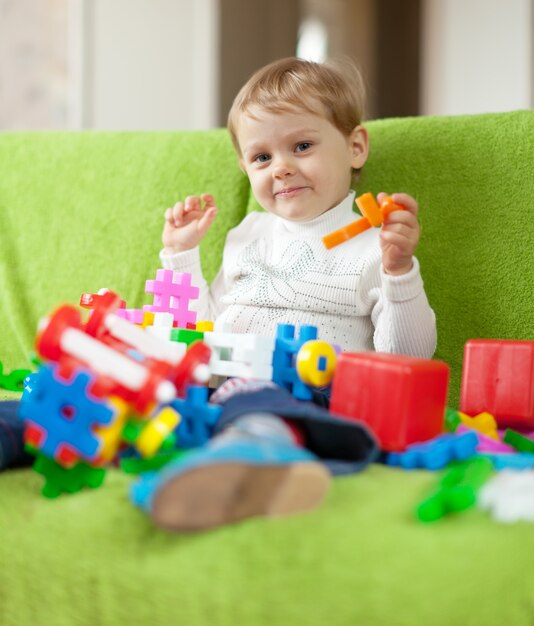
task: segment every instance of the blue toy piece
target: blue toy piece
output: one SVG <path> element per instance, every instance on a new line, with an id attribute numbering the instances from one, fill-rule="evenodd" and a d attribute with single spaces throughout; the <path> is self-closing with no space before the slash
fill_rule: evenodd
<path id="1" fill-rule="evenodd" d="M 521 470 L 530 469 L 534 469 L 534 453 L 519 453 L 513 454 L 484 454 L 483 456 L 487 458 L 492 462 L 494 469 L 498 471 L 506 469 Z"/>
<path id="2" fill-rule="evenodd" d="M 111 424 L 116 412 L 105 400 L 93 396 L 89 390 L 93 382 L 93 377 L 85 371 L 77 370 L 68 381 L 59 377 L 55 366 L 43 365 L 32 382 L 32 389 L 30 393 L 25 393 L 19 408 L 19 416 L 42 432 L 44 436 L 37 446 L 41 453 L 60 461 L 62 449 L 66 446 L 87 462 L 93 461 L 98 457 L 102 443 L 93 431 L 94 426 Z"/>
<path id="3" fill-rule="evenodd" d="M 202 445 L 211 438 L 215 426 L 223 409 L 218 405 L 208 402 L 208 391 L 207 387 L 192 385 L 188 385 L 185 399 L 178 398 L 172 401 L 171 406 L 181 415 L 181 420 L 176 431 L 177 437 L 177 446 L 180 448 L 188 448 L 197 447 Z"/>
<path id="4" fill-rule="evenodd" d="M 300 400 L 307 401 L 311 400 L 313 396 L 312 387 L 302 382 L 298 375 L 295 362 L 297 353 L 305 342 L 317 339 L 317 327 L 309 325 L 302 325 L 300 329 L 298 338 L 295 337 L 295 326 L 288 324 L 279 324 L 277 328 L 275 347 L 273 355 L 273 382 L 286 389 L 291 392 L 294 397 Z"/>
<path id="5" fill-rule="evenodd" d="M 399 466 L 407 470 L 422 468 L 430 470 L 437 470 L 443 468 L 453 461 L 465 460 L 475 455 L 479 437 L 472 431 L 459 435 L 445 434 L 426 442 L 409 446 L 406 452 L 400 453 L 390 453 L 386 460 L 387 465 L 394 466 Z"/>

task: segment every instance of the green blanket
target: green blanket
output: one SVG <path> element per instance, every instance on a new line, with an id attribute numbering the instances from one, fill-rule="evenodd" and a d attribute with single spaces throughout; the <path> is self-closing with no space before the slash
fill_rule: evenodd
<path id="1" fill-rule="evenodd" d="M 197 536 L 166 535 L 127 500 L 128 477 L 112 470 L 102 488 L 50 501 L 38 495 L 43 480 L 28 469 L 0 474 L 0 626 L 70 626 L 77 624 L 160 626 L 168 624 L 270 626 L 439 625 L 530 625 L 534 614 L 534 526 L 525 523 L 502 527 L 477 510 L 427 526 L 415 522 L 411 511 L 436 478 L 425 472 L 407 473 L 375 465 L 360 475 L 336 480 L 326 503 L 314 513 L 283 520 L 253 520 Z M 108 287 L 118 291 L 132 308 L 150 301 L 143 283 L 157 271 L 163 210 L 185 195 L 211 191 L 220 202 L 217 223 L 202 247 L 202 261 L 208 278 L 213 277 L 220 261 L 225 232 L 256 206 L 224 130 L 201 132 L 119 133 L 0 133 L 0 358 L 6 371 L 28 366 L 38 320 L 61 302 L 77 303 L 81 293 Z M 462 117 L 397 119 L 369 123 L 372 150 L 357 191 L 407 191 L 419 199 L 423 236 L 418 253 L 428 296 L 437 314 L 439 338 L 436 356 L 452 365 L 450 405 L 458 403 L 464 341 L 476 337 L 533 339 L 534 193 L 534 111 L 519 112 Z"/>
<path id="2" fill-rule="evenodd" d="M 2 626 L 151 625 L 243 626 L 356 626 L 474 626 L 531 626 L 534 613 L 534 530 L 532 525 L 500 526 L 476 510 L 426 527 L 413 520 L 412 507 L 434 480 L 425 472 L 404 473 L 374 466 L 361 476 L 337 479 L 324 505 L 315 512 L 281 520 L 250 520 L 237 527 L 226 527 L 198 536 L 181 536 L 154 529 L 149 520 L 126 501 L 127 477 L 113 472 L 102 488 L 49 502 L 36 496 L 40 478 L 22 471 L 4 474 L 0 515 L 0 622 Z"/>

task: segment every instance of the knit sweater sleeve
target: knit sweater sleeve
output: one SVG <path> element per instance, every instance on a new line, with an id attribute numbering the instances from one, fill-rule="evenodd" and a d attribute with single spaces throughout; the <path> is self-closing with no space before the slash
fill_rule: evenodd
<path id="1" fill-rule="evenodd" d="M 429 304 L 425 291 L 418 260 L 414 257 L 412 270 L 402 276 L 393 276 L 385 273 L 381 264 L 381 260 L 378 256 L 368 269 L 362 283 L 363 297 L 368 298 L 368 302 L 371 306 L 371 318 L 374 328 L 374 346 L 376 351 L 402 354 L 423 358 L 431 358 L 436 348 L 437 338 L 435 315 Z"/>

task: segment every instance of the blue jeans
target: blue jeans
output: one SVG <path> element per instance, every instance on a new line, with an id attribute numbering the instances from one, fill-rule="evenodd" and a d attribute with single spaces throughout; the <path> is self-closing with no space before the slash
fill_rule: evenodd
<path id="1" fill-rule="evenodd" d="M 25 453 L 23 436 L 24 428 L 24 422 L 18 416 L 19 401 L 5 401 L 0 403 L 0 470 L 10 467 L 19 467 L 31 465 L 35 458 L 26 452 Z"/>

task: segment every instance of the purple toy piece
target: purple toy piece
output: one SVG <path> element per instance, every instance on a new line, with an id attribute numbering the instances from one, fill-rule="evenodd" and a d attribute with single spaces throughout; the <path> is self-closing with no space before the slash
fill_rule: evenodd
<path id="1" fill-rule="evenodd" d="M 455 432 L 459 434 L 470 432 L 474 432 L 478 439 L 477 452 L 484 453 L 515 453 L 516 451 L 513 447 L 500 441 L 498 441 L 479 432 L 477 432 L 467 426 L 460 424 Z"/>

